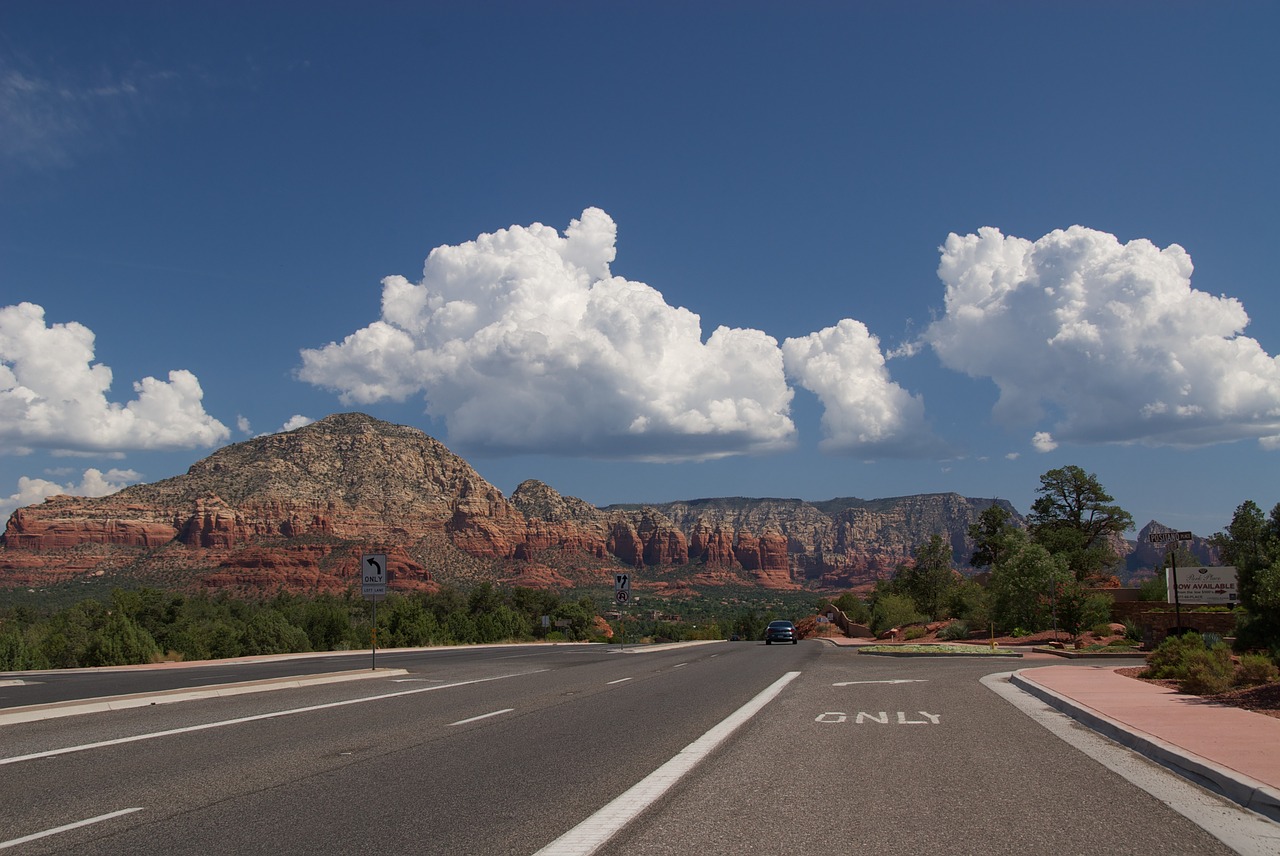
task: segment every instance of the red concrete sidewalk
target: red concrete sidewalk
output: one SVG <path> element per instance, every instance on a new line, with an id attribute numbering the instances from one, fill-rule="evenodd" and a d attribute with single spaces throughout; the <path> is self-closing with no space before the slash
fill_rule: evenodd
<path id="1" fill-rule="evenodd" d="M 1210 702 L 1115 673 L 1115 667 L 1070 665 L 1021 669 L 1012 676 L 1013 683 L 1112 739 L 1129 746 L 1248 807 L 1275 820 L 1280 820 L 1280 719 Z"/>

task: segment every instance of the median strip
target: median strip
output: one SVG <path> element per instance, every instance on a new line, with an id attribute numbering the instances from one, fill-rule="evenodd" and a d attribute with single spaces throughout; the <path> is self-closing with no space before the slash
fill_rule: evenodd
<path id="1" fill-rule="evenodd" d="M 413 695 L 445 689 L 483 683 L 532 674 L 549 670 L 544 669 L 531 672 L 516 673 L 420 688 L 277 711 L 238 718 L 148 733 L 0 759 L 0 766 L 118 745 L 277 718 L 293 715 Z"/>
<path id="2" fill-rule="evenodd" d="M 90 713 L 237 695 L 373 678 L 383 678 L 408 674 L 406 669 L 364 669 L 308 676 L 258 680 L 192 688 L 188 688 L 32 705 L 0 711 L 0 726 Z"/>

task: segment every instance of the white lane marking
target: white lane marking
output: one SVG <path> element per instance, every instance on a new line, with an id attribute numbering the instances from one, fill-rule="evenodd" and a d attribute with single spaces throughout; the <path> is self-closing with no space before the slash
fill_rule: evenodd
<path id="1" fill-rule="evenodd" d="M 836 682 L 831 686 L 840 687 L 853 685 L 872 684 L 901 684 L 919 682 L 927 682 L 927 679 L 892 679 L 888 680 L 873 680 Z"/>
<path id="2" fill-rule="evenodd" d="M 633 680 L 634 679 L 630 677 L 628 677 L 607 682 L 607 685 L 614 685 Z"/>
<path id="3" fill-rule="evenodd" d="M 533 856 L 587 856 L 594 853 L 661 796 L 782 691 L 801 672 L 788 672 L 724 720 L 682 750 L 674 757 L 578 825 L 536 852 Z"/>
<path id="4" fill-rule="evenodd" d="M 108 820 L 142 810 L 142 807 L 134 807 L 116 811 L 32 834 L 23 837 L 0 842 L 0 849 L 5 849 L 90 825 Z"/>
<path id="5" fill-rule="evenodd" d="M 680 663 L 672 666 L 673 669 L 679 668 L 683 667 L 687 665 L 687 663 Z"/>
<path id="6" fill-rule="evenodd" d="M 182 734 L 317 711 L 411 695 L 444 689 L 488 682 L 533 674 L 549 670 L 544 669 L 511 674 L 406 690 L 367 697 L 315 705 L 196 725 L 137 735 L 7 758 L 0 758 L 0 766 L 66 754 Z"/>
<path id="7" fill-rule="evenodd" d="M 467 724 L 511 712 L 515 709 L 508 708 L 480 715 L 454 722 L 449 724 L 449 726 L 454 726 Z"/>
<path id="8" fill-rule="evenodd" d="M 391 682 L 396 683 L 407 683 L 418 682 L 441 683 L 442 679 L 411 678 L 404 678 L 402 679 L 392 679 Z"/>
<path id="9" fill-rule="evenodd" d="M 1216 794 L 1193 784 L 1145 757 L 1105 738 L 1033 696 L 1020 690 L 1009 681 L 1010 672 L 987 675 L 980 679 L 983 684 L 1068 744 L 1145 791 L 1189 820 L 1242 856 L 1273 856 L 1280 851 L 1280 825 Z"/>

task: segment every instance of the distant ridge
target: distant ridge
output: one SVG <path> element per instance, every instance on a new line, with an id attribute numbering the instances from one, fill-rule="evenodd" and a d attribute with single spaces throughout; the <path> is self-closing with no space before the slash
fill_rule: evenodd
<path id="1" fill-rule="evenodd" d="M 362 549 L 389 553 L 394 588 L 430 588 L 442 581 L 466 585 L 482 581 L 556 587 L 606 584 L 619 567 L 637 570 L 640 583 L 670 593 L 707 585 L 742 585 L 784 589 L 844 589 L 884 578 L 936 533 L 948 539 L 957 565 L 965 570 L 972 546 L 966 531 L 984 510 L 997 503 L 1021 520 L 1006 500 L 937 493 L 866 500 L 849 496 L 816 502 L 792 498 L 721 497 L 652 504 L 619 504 L 598 508 L 535 480 L 525 481 L 508 498 L 442 443 L 415 428 L 388 423 L 360 413 L 338 413 L 298 429 L 231 444 L 194 463 L 185 474 L 99 498 L 58 496 L 13 512 L 0 541 L 0 586 L 42 586 L 99 574 L 171 585 L 260 590 L 344 590 L 353 584 Z"/>

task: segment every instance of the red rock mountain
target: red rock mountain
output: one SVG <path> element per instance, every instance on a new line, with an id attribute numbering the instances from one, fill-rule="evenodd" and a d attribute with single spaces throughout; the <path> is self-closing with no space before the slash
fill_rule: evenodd
<path id="1" fill-rule="evenodd" d="M 430 588 L 440 582 L 498 581 L 535 586 L 606 585 L 617 568 L 643 569 L 641 585 L 674 590 L 692 584 L 748 584 L 774 588 L 841 587 L 886 576 L 934 533 L 947 535 L 960 562 L 968 557 L 967 528 L 992 501 L 942 494 L 875 500 L 841 499 L 818 503 L 789 499 L 707 499 L 648 506 L 623 505 L 598 508 L 534 480 L 522 483 L 509 499 L 442 444 L 418 430 L 351 413 L 334 415 L 305 427 L 228 446 L 193 465 L 186 474 L 100 498 L 54 497 L 11 515 L 0 546 L 0 585 L 45 585 L 89 574 L 128 576 L 156 584 L 250 589 L 343 590 L 354 582 L 361 552 L 387 552 L 395 589 Z"/>

